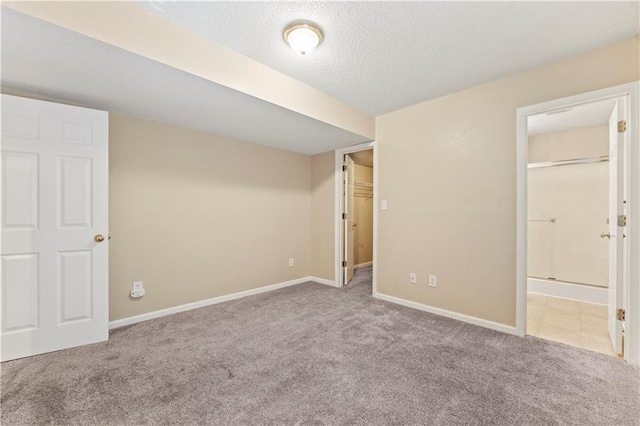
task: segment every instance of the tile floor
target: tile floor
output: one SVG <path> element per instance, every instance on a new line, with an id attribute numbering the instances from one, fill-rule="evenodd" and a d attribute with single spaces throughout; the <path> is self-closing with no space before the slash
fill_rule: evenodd
<path id="1" fill-rule="evenodd" d="M 601 353 L 616 356 L 609 338 L 607 327 L 607 306 L 552 297 L 529 292 L 527 310 L 527 334 L 542 338 Z"/>

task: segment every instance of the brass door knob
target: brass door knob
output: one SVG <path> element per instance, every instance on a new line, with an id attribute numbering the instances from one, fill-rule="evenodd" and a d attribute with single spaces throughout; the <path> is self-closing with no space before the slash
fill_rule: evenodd
<path id="1" fill-rule="evenodd" d="M 99 234 L 97 234 L 96 236 L 95 234 L 94 240 L 99 243 L 104 241 L 105 239 L 103 235 Z"/>
<path id="2" fill-rule="evenodd" d="M 604 239 L 605 238 L 606 238 L 610 239 L 611 237 L 610 233 L 608 232 L 602 232 L 600 235 L 600 237 Z"/>

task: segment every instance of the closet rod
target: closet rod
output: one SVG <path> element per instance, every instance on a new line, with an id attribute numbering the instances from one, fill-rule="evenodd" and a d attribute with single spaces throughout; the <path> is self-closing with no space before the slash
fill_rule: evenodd
<path id="1" fill-rule="evenodd" d="M 609 156 L 602 156 L 598 157 L 584 158 L 555 161 L 546 162 L 530 163 L 528 165 L 528 169 L 536 168 L 553 167 L 569 165 L 584 164 L 597 163 L 609 161 Z"/>

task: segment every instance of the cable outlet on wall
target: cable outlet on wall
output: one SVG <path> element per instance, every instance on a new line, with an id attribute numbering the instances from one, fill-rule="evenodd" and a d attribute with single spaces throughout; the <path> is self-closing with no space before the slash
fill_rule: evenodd
<path id="1" fill-rule="evenodd" d="M 137 282 L 133 282 L 133 286 L 130 295 L 133 298 L 139 298 L 144 296 L 145 294 L 145 290 L 143 286 L 143 282 L 141 281 L 135 281 Z"/>
<path id="2" fill-rule="evenodd" d="M 429 286 L 432 287 L 437 287 L 437 277 L 434 275 L 429 275 Z"/>
<path id="3" fill-rule="evenodd" d="M 417 282 L 417 274 L 415 273 L 410 273 L 409 283 L 410 282 L 412 284 L 416 284 Z"/>
<path id="4" fill-rule="evenodd" d="M 289 267 L 293 267 L 294 265 L 294 258 L 289 258 Z"/>

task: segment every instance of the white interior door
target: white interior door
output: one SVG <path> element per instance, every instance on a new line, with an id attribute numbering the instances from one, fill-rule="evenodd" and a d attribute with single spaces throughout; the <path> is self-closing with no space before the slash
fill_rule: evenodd
<path id="1" fill-rule="evenodd" d="M 608 329 L 615 353 L 622 353 L 622 321 L 618 320 L 617 311 L 623 307 L 623 237 L 624 227 L 619 225 L 619 216 L 624 214 L 624 132 L 620 131 L 617 124 L 625 118 L 624 104 L 620 99 L 614 107 L 609 122 L 610 138 L 609 161 L 609 246 L 608 313 Z"/>
<path id="2" fill-rule="evenodd" d="M 344 220 L 344 227 L 346 236 L 344 254 L 346 265 L 344 268 L 344 284 L 347 285 L 353 277 L 354 271 L 354 246 L 355 228 L 354 224 L 355 218 L 354 214 L 355 206 L 354 178 L 355 170 L 354 161 L 346 154 L 345 159 L 346 170 L 345 173 L 345 202 L 344 202 L 346 218 Z"/>
<path id="3" fill-rule="evenodd" d="M 108 340 L 108 114 L 104 112 L 11 96 L 2 95 L 2 184 L 1 309 L 1 357 L 4 361 L 101 341 Z"/>

